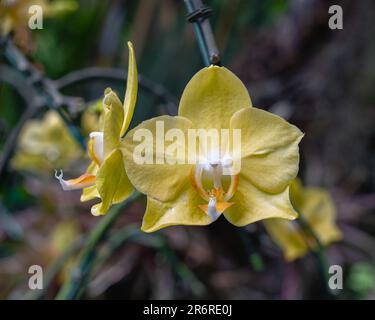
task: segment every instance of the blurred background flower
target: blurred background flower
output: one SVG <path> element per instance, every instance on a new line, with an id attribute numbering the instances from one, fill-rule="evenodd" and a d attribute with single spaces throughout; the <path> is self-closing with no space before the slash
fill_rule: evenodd
<path id="1" fill-rule="evenodd" d="M 303 256 L 311 249 L 316 249 L 318 242 L 323 245 L 327 245 L 334 241 L 340 240 L 342 236 L 340 231 L 335 224 L 336 212 L 335 206 L 329 192 L 321 188 L 303 188 L 300 179 L 295 179 L 290 186 L 290 197 L 293 205 L 299 214 L 299 220 L 295 221 L 289 221 L 282 219 L 269 219 L 264 221 L 264 224 L 271 237 L 280 247 L 283 251 L 286 259 L 290 261 Z M 304 230 L 304 223 L 312 230 Z"/>
<path id="2" fill-rule="evenodd" d="M 54 111 L 47 111 L 41 120 L 37 119 L 29 120 L 23 128 L 19 138 L 15 154 L 12 160 L 12 164 L 15 170 L 23 170 L 40 174 L 46 174 L 50 175 L 56 168 L 65 168 L 70 166 L 74 162 L 82 158 L 84 154 L 77 143 L 71 135 L 58 114 Z"/>

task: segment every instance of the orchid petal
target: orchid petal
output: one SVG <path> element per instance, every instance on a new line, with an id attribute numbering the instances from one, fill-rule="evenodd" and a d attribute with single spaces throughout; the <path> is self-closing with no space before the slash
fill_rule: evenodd
<path id="1" fill-rule="evenodd" d="M 298 145 L 303 136 L 302 132 L 296 127 L 279 117 L 263 110 L 255 108 L 245 108 L 235 113 L 231 119 L 230 125 L 232 129 L 237 129 L 241 130 L 241 155 L 234 155 L 235 158 L 241 158 L 241 177 L 244 177 L 261 190 L 267 193 L 279 193 L 283 191 L 296 176 L 298 172 L 299 156 L 299 150 Z"/>
<path id="2" fill-rule="evenodd" d="M 304 201 L 300 207 L 299 210 L 309 224 L 313 229 L 323 245 L 327 245 L 332 242 L 340 240 L 342 238 L 342 234 L 335 224 L 336 210 L 334 203 L 330 195 L 326 190 L 319 188 L 306 188 L 304 192 Z"/>
<path id="3" fill-rule="evenodd" d="M 128 42 L 129 53 L 128 70 L 127 83 L 126 90 L 123 107 L 124 107 L 124 118 L 121 130 L 121 138 L 125 134 L 130 124 L 134 111 L 137 98 L 138 86 L 138 81 L 137 68 L 135 54 L 133 46 L 131 42 Z"/>
<path id="4" fill-rule="evenodd" d="M 95 175 L 90 174 L 86 173 L 78 177 L 78 178 L 66 180 L 63 179 L 63 173 L 61 169 L 60 174 L 58 174 L 56 170 L 55 172 L 55 176 L 59 181 L 61 185 L 63 190 L 67 191 L 68 190 L 76 190 L 84 188 L 89 187 L 95 184 Z"/>
<path id="5" fill-rule="evenodd" d="M 300 227 L 296 223 L 282 219 L 268 219 L 264 221 L 264 225 L 267 231 L 275 243 L 281 248 L 284 253 L 284 256 L 287 261 L 291 261 L 303 256 L 308 252 L 309 248 L 304 235 L 301 231 Z"/>
<path id="6" fill-rule="evenodd" d="M 291 220 L 295 219 L 298 215 L 292 206 L 289 197 L 289 187 L 285 187 L 287 188 L 279 194 L 270 194 L 258 189 L 248 181 L 244 179 L 240 179 L 237 190 L 231 200 L 234 204 L 225 211 L 224 214 L 228 221 L 237 226 L 244 226 L 263 219 L 276 218 L 281 218 Z"/>
<path id="7" fill-rule="evenodd" d="M 92 207 L 91 211 L 93 215 L 102 215 L 106 214 L 112 204 L 120 202 L 126 199 L 134 190 L 126 174 L 124 166 L 121 150 L 117 149 L 111 152 L 100 167 L 97 174 L 96 181 L 96 186 L 102 202 Z"/>
<path id="8" fill-rule="evenodd" d="M 251 100 L 246 88 L 239 78 L 230 71 L 224 67 L 210 66 L 199 71 L 190 81 L 187 85 L 182 95 L 179 107 L 178 115 L 190 119 L 193 123 L 195 128 L 207 129 L 212 128 L 229 128 L 229 122 L 232 115 L 237 111 L 243 108 L 247 108 L 252 106 Z"/>
<path id="9" fill-rule="evenodd" d="M 290 194 L 292 202 L 304 218 L 304 219 L 323 245 L 327 245 L 342 238 L 341 231 L 336 227 L 335 220 L 336 210 L 332 199 L 329 193 L 323 189 L 319 188 L 303 188 L 299 179 L 296 179 L 291 183 Z M 282 219 L 271 219 L 263 221 L 267 231 L 276 244 L 281 248 L 284 253 L 285 259 L 289 261 L 302 257 L 310 250 L 310 246 L 317 245 L 314 241 L 310 242 L 308 237 L 296 223 Z"/>
<path id="10" fill-rule="evenodd" d="M 198 207 L 202 204 L 202 200 L 200 197 L 192 187 L 189 187 L 183 191 L 176 200 L 172 201 L 164 202 L 159 201 L 150 197 L 147 197 L 147 208 L 143 220 L 141 229 L 145 232 L 153 232 L 165 227 L 177 225 L 207 225 L 213 222 L 210 216 Z"/>
<path id="11" fill-rule="evenodd" d="M 192 124 L 188 119 L 181 117 L 161 116 L 143 122 L 135 128 L 128 132 L 122 144 L 126 171 L 130 180 L 136 188 L 136 189 L 145 194 L 160 201 L 169 201 L 175 199 L 180 193 L 183 187 L 188 183 L 192 165 L 188 164 L 187 151 L 187 132 Z M 171 141 L 165 141 L 164 133 L 170 129 L 180 129 L 179 133 L 183 135 L 181 140 L 176 138 Z M 183 154 L 170 152 L 168 151 L 173 143 L 178 149 L 183 151 Z M 157 132 L 162 125 L 163 132 Z M 139 148 L 144 145 L 145 149 Z M 142 152 L 145 153 L 143 158 Z"/>
<path id="12" fill-rule="evenodd" d="M 114 150 L 119 147 L 120 141 L 120 133 L 124 115 L 124 113 L 121 102 L 115 92 L 108 88 L 105 91 L 105 95 L 103 100 L 104 118 L 103 122 L 104 124 L 104 156 L 106 157 Z"/>

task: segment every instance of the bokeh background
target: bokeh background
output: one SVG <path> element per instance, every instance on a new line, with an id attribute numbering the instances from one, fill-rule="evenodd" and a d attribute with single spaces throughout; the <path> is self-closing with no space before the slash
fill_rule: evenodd
<path id="1" fill-rule="evenodd" d="M 222 218 L 208 227 L 171 227 L 152 235 L 137 233 L 145 207 L 145 200 L 142 196 L 128 206 L 120 208 L 122 214 L 94 252 L 93 268 L 78 297 L 89 299 L 157 299 L 200 298 L 239 299 L 375 299 L 375 107 L 375 2 L 371 0 L 352 1 L 348 0 L 206 0 L 215 11 L 210 20 L 222 58 L 222 63 L 238 75 L 248 88 L 254 105 L 281 115 L 306 132 L 301 147 L 300 177 L 305 185 L 325 188 L 331 193 L 337 207 L 337 224 L 343 235 L 343 240 L 326 247 L 327 265 L 341 265 L 344 271 L 344 289 L 333 295 L 326 290 L 315 254 L 310 253 L 294 262 L 285 262 L 281 251 L 270 239 L 261 223 L 250 225 L 240 232 Z M 186 83 L 203 65 L 191 24 L 186 22 L 186 10 L 182 0 L 79 0 L 77 8 L 44 20 L 44 29 L 31 31 L 25 26 L 19 26 L 14 32 L 12 41 L 38 70 L 61 86 L 65 75 L 88 67 L 108 67 L 119 68 L 116 78 L 98 77 L 64 86 L 63 94 L 82 98 L 65 110 L 85 136 L 96 125 L 97 103 L 108 85 L 123 95 L 125 80 L 120 77 L 127 65 L 127 40 L 131 40 L 136 50 L 138 68 L 145 88 L 141 88 L 132 126 L 155 115 L 176 112 L 176 104 Z M 87 243 L 88 236 L 101 220 L 89 213 L 91 204 L 79 202 L 80 192 L 63 192 L 54 176 L 54 169 L 62 168 L 71 177 L 79 175 L 86 167 L 88 159 L 55 113 L 43 106 L 24 122 L 17 139 L 12 145 L 11 158 L 2 169 L 0 183 L 0 299 L 54 299 L 66 282 L 81 276 L 75 268 Z M 6 145 L 22 117 L 29 109 L 26 84 L 1 54 L 0 63 L 0 144 L 3 159 Z M 42 265 L 44 272 L 44 290 L 31 291 L 28 287 L 28 267 L 35 264 Z M 328 26 L 328 7 L 333 4 L 341 5 L 344 11 L 344 30 L 331 30 Z"/>

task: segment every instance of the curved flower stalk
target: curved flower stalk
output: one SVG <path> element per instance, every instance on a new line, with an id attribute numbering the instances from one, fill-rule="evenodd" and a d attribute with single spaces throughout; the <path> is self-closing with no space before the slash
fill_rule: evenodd
<path id="1" fill-rule="evenodd" d="M 200 71 L 190 80 L 184 91 L 180 102 L 178 116 L 163 116 L 154 118 L 142 123 L 127 134 L 122 145 L 126 170 L 130 180 L 139 191 L 147 195 L 147 206 L 142 225 L 142 231 L 152 232 L 164 227 L 175 225 L 207 225 L 213 222 L 222 214 L 234 225 L 243 226 L 262 219 L 279 217 L 289 219 L 298 217 L 289 200 L 289 184 L 297 175 L 299 159 L 298 145 L 303 135 L 299 129 L 277 116 L 265 111 L 253 107 L 247 90 L 241 81 L 225 67 L 211 66 Z M 195 140 L 190 137 L 195 131 L 218 132 L 221 143 L 204 145 L 201 139 Z M 141 163 L 136 155 L 143 148 L 141 155 L 145 156 L 145 162 Z M 146 142 L 147 131 L 151 136 L 151 146 Z M 165 137 L 159 137 L 160 126 L 166 133 Z M 195 141 L 202 152 L 190 144 L 190 140 Z M 240 169 L 233 170 L 235 164 L 240 164 Z M 140 143 L 141 135 L 145 135 L 145 140 Z M 148 151 L 154 151 L 151 156 Z"/>
<path id="2" fill-rule="evenodd" d="M 128 41 L 129 53 L 129 62 L 127 86 L 123 105 L 115 93 L 109 88 L 105 89 L 103 103 L 103 126 L 102 131 L 91 132 L 88 144 L 88 153 L 92 161 L 85 173 L 76 179 L 64 180 L 62 172 L 54 174 L 64 190 L 84 189 L 80 201 L 87 201 L 96 198 L 100 198 L 102 202 L 93 206 L 90 211 L 94 215 L 105 215 L 112 204 L 122 202 L 133 192 L 133 188 L 126 174 L 124 166 L 123 155 L 120 146 L 122 137 L 128 128 L 133 115 L 137 96 L 138 85 L 136 64 L 134 50 L 132 44 Z"/>
<path id="3" fill-rule="evenodd" d="M 28 27 L 28 21 L 30 17 L 29 8 L 34 5 L 37 5 L 41 7 L 43 11 L 43 15 L 47 17 L 55 16 L 61 13 L 72 11 L 76 9 L 78 5 L 74 0 L 69 1 L 61 0 L 54 1 L 42 0 L 2 0 L 0 3 L 0 35 L 5 35 L 14 30 L 21 27 Z"/>
<path id="4" fill-rule="evenodd" d="M 342 235 L 335 223 L 336 211 L 333 201 L 328 191 L 320 188 L 303 188 L 299 179 L 295 179 L 290 186 L 290 194 L 292 202 L 297 211 L 301 214 L 309 225 L 316 236 L 323 245 L 327 245 L 342 238 Z M 271 237 L 284 253 L 285 259 L 291 261 L 304 256 L 309 251 L 310 247 L 317 244 L 307 242 L 306 236 L 303 232 L 298 224 L 294 222 L 281 219 L 269 219 L 264 222 L 266 229 Z"/>

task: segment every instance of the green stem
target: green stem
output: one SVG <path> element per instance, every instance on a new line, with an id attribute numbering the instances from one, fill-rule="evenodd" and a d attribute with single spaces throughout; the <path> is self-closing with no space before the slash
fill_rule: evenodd
<path id="1" fill-rule="evenodd" d="M 98 224 L 92 231 L 87 240 L 87 244 L 84 248 L 78 265 L 72 273 L 71 279 L 63 285 L 56 297 L 59 300 L 67 300 L 76 299 L 79 297 L 81 290 L 85 285 L 90 276 L 92 270 L 94 266 L 94 262 L 97 254 L 98 245 L 102 242 L 111 227 L 123 211 L 122 209 L 137 199 L 141 194 L 135 191 L 126 201 L 112 208 L 109 212 Z"/>
<path id="2" fill-rule="evenodd" d="M 207 18 L 200 18 L 192 21 L 196 38 L 203 60 L 205 66 L 207 67 L 213 64 L 218 66 L 220 63 L 220 57 L 213 34 L 211 26 Z M 195 10 L 202 9 L 203 5 L 202 0 L 184 0 L 185 6 L 189 15 L 195 12 Z"/>
<path id="3" fill-rule="evenodd" d="M 199 49 L 201 53 L 203 61 L 204 61 L 204 65 L 208 67 L 210 64 L 207 47 L 206 46 L 202 32 L 202 30 L 198 23 L 193 23 L 194 30 Z M 187 9 L 188 13 L 192 13 L 195 9 L 192 2 L 188 0 L 185 0 L 185 5 Z"/>
<path id="4" fill-rule="evenodd" d="M 95 263 L 95 270 L 99 270 L 102 265 L 119 249 L 125 244 L 130 241 L 134 240 L 139 237 L 143 235 L 139 230 L 139 224 L 131 224 L 133 225 L 128 225 L 117 232 L 111 236 L 109 238 L 107 242 L 97 259 Z"/>
<path id="5" fill-rule="evenodd" d="M 124 245 L 128 243 L 136 243 L 157 250 L 162 254 L 171 266 L 176 275 L 189 285 L 190 288 L 194 295 L 201 296 L 205 290 L 204 286 L 190 269 L 186 265 L 181 262 L 173 250 L 168 245 L 165 237 L 161 234 L 145 234 L 139 231 L 139 227 L 136 223 L 125 227 L 114 234 L 108 239 L 106 244 L 94 262 L 95 268 L 93 273 L 100 269 L 111 256 Z M 77 299 L 84 292 L 87 281 L 80 289 L 77 295 Z"/>
<path id="6" fill-rule="evenodd" d="M 329 277 L 328 276 L 328 265 L 325 253 L 325 250 L 318 237 L 312 228 L 303 216 L 302 214 L 299 214 L 299 218 L 296 220 L 299 225 L 304 233 L 305 233 L 307 237 L 314 240 L 315 244 L 313 246 L 308 240 L 307 243 L 314 254 L 318 265 L 319 271 L 323 284 L 323 285 L 326 290 L 328 295 L 333 296 L 328 286 Z"/>
<path id="7" fill-rule="evenodd" d="M 245 229 L 242 228 L 238 230 L 238 233 L 243 243 L 247 253 L 248 253 L 248 258 L 249 262 L 254 270 L 258 272 L 263 271 L 264 267 L 264 263 L 262 257 L 256 250 L 252 242 L 249 238 L 249 234 L 248 233 Z"/>
<path id="8" fill-rule="evenodd" d="M 204 285 L 186 265 L 182 262 L 180 260 L 173 250 L 168 246 L 167 241 L 164 235 L 160 235 L 160 240 L 162 245 L 161 252 L 166 259 L 171 265 L 176 274 L 181 280 L 185 282 L 191 287 L 192 293 L 196 296 L 200 296 L 204 293 L 206 289 Z"/>

